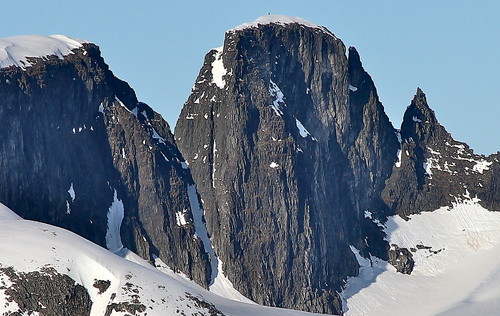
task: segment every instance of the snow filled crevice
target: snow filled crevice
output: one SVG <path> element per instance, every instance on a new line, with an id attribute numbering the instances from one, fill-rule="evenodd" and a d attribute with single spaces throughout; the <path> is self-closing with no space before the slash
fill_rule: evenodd
<path id="1" fill-rule="evenodd" d="M 166 140 L 165 138 L 160 136 L 154 127 L 151 126 L 152 135 L 151 133 L 152 138 L 158 141 L 158 143 L 161 143 L 166 144 Z"/>
<path id="2" fill-rule="evenodd" d="M 469 196 L 468 200 L 454 203 L 452 207 L 443 207 L 433 212 L 426 212 L 410 216 L 408 221 L 396 215 L 388 218 L 384 228 L 388 243 L 411 251 L 415 264 L 411 275 L 397 273 L 395 268 L 380 259 L 366 259 L 360 256 L 356 249 L 351 248 L 361 266 L 359 276 L 348 279 L 342 294 L 347 315 L 408 315 L 409 310 L 411 315 L 437 315 L 441 313 L 448 315 L 487 315 L 496 313 L 500 300 L 500 258 L 500 213 L 489 211 L 481 206 L 478 199 Z M 415 302 L 426 302 L 426 304 L 415 304 Z"/>
<path id="3" fill-rule="evenodd" d="M 271 80 L 270 81 L 269 86 L 269 90 L 270 96 L 274 98 L 271 105 L 270 105 L 275 112 L 278 116 L 282 116 L 283 114 L 282 107 L 286 106 L 285 102 L 284 101 L 284 95 L 280 88 L 277 86 L 278 85 Z"/>
<path id="4" fill-rule="evenodd" d="M 194 222 L 196 234 L 197 237 L 201 239 L 205 250 L 209 256 L 212 270 L 211 279 L 209 286 L 210 291 L 214 293 L 233 300 L 249 303 L 254 303 L 237 291 L 229 280 L 223 273 L 223 264 L 217 256 L 215 250 L 211 241 L 205 224 L 203 219 L 204 213 L 203 209 L 199 201 L 195 185 L 188 185 L 188 194 Z"/>
<path id="5" fill-rule="evenodd" d="M 211 281 L 210 285 L 212 284 L 217 276 L 218 269 L 218 260 L 211 242 L 209 236 L 206 226 L 203 219 L 204 214 L 198 198 L 196 187 L 195 185 L 188 185 L 188 195 L 197 237 L 201 239 L 205 250 L 209 256 L 212 270 Z"/>
<path id="6" fill-rule="evenodd" d="M 395 133 L 399 144 L 399 148 L 397 152 L 397 160 L 395 164 L 395 165 L 397 168 L 401 167 L 402 159 L 402 141 L 401 130 L 396 128 Z"/>
<path id="7" fill-rule="evenodd" d="M 0 68 L 15 66 L 24 69 L 33 65 L 29 62 L 27 57 L 36 57 L 43 58 L 54 55 L 61 59 L 62 59 L 67 55 L 72 54 L 72 50 L 82 47 L 82 43 L 89 43 L 83 40 L 60 35 L 43 36 L 41 35 L 27 35 L 23 36 L 18 36 L 0 39 Z"/>
<path id="8" fill-rule="evenodd" d="M 212 174 L 211 172 L 212 188 L 214 188 L 215 190 L 216 184 L 216 163 L 217 151 L 216 142 L 214 138 L 213 142 L 212 151 L 212 161 L 213 159 L 212 166 Z"/>
<path id="9" fill-rule="evenodd" d="M 107 225 L 107 229 L 105 238 L 107 247 L 111 252 L 116 253 L 120 251 L 123 247 L 120 232 L 122 221 L 124 217 L 124 206 L 121 200 L 118 199 L 116 190 L 115 188 L 113 201 L 108 211 L 107 218 L 108 222 Z"/>
<path id="10" fill-rule="evenodd" d="M 119 280 L 108 268 L 92 258 L 86 257 L 82 257 L 77 264 L 78 268 L 74 271 L 78 273 L 70 273 L 70 277 L 78 283 L 85 287 L 93 303 L 91 309 L 90 316 L 98 316 L 105 315 L 108 304 L 111 300 L 113 293 L 116 293 L 119 286 Z M 110 286 L 104 293 L 100 293 L 98 288 L 94 286 L 96 280 L 96 275 L 98 275 L 100 280 L 105 280 L 110 282 Z M 84 273 L 89 270 L 92 273 Z"/>
<path id="11" fill-rule="evenodd" d="M 398 149 L 397 154 L 397 159 L 398 159 L 395 165 L 397 168 L 401 167 L 402 159 L 402 150 L 400 149 Z"/>

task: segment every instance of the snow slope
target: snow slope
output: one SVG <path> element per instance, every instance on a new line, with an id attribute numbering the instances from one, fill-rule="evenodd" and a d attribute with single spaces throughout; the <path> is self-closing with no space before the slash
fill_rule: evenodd
<path id="1" fill-rule="evenodd" d="M 411 250 L 415 261 L 415 266 L 411 275 L 397 273 L 394 267 L 386 262 L 374 257 L 367 259 L 360 256 L 355 248 L 351 248 L 355 254 L 361 267 L 360 276 L 349 279 L 342 294 L 345 300 L 346 315 L 494 315 L 500 313 L 500 213 L 488 211 L 479 204 L 476 198 L 455 203 L 451 208 L 444 207 L 434 211 L 411 216 L 408 222 L 397 216 L 390 217 L 384 226 L 388 242 Z"/>
<path id="2" fill-rule="evenodd" d="M 45 268 L 52 267 L 61 274 L 65 274 L 86 288 L 93 302 L 91 316 L 104 315 L 108 303 L 131 302 L 138 296 L 141 303 L 147 306 L 147 315 L 172 315 L 182 313 L 186 315 L 209 315 L 209 311 L 200 305 L 195 304 L 187 297 L 190 295 L 213 304 L 226 315 L 277 315 L 304 315 L 309 313 L 260 306 L 233 301 L 211 293 L 190 281 L 170 271 L 162 272 L 156 269 L 130 251 L 122 248 L 127 253 L 121 253 L 127 260 L 104 249 L 69 231 L 46 224 L 21 219 L 9 209 L 0 204 L 0 266 L 5 267 L 12 267 L 19 272 L 41 271 Z M 0 290 L 0 312 L 16 311 L 16 302 L 9 302 L 4 291 Z M 111 285 L 104 293 L 98 294 L 99 290 L 93 286 L 95 280 L 109 280 Z M 0 281 L 8 285 L 10 281 L 6 275 L 0 273 Z M 112 315 L 125 315 L 121 312 L 113 312 Z"/>
<path id="3" fill-rule="evenodd" d="M 41 36 L 43 35 L 27 35 L 23 36 L 18 36 L 0 39 L 0 68 L 15 66 L 25 69 L 27 67 L 31 66 L 31 64 L 26 57 L 45 57 L 55 55 L 61 59 L 65 56 L 71 54 L 73 49 L 81 47 L 83 43 L 88 43 L 86 41 L 61 35 Z"/>

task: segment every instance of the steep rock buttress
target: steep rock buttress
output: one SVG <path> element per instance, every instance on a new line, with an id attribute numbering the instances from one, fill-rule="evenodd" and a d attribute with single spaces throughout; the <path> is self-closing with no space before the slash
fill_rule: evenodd
<path id="1" fill-rule="evenodd" d="M 363 69 L 356 50 L 350 49 L 348 58 L 344 44 L 326 29 L 294 20 L 282 22 L 274 21 L 244 25 L 227 32 L 223 47 L 208 52 L 192 92 L 184 106 L 176 126 L 175 135 L 177 144 L 187 161 L 203 201 L 208 229 L 217 254 L 222 261 L 224 272 L 240 292 L 258 303 L 325 313 L 341 312 L 339 292 L 346 277 L 357 274 L 358 264 L 348 245 L 354 245 L 365 253 L 371 252 L 386 258 L 387 248 L 373 222 L 365 218 L 366 209 L 382 216 L 388 211 L 380 196 L 385 181 L 390 175 L 398 147 L 397 136 L 380 103 L 371 78 Z"/>
<path id="2" fill-rule="evenodd" d="M 31 36 L 6 39 L 0 74 L 0 178 L 0 201 L 27 219 L 37 220 L 69 229 L 94 242 L 117 252 L 126 251 L 125 247 L 136 252 L 145 259 L 153 261 L 158 257 L 176 271 L 181 271 L 204 286 L 210 281 L 210 264 L 202 243 L 196 235 L 187 187 L 192 184 L 191 177 L 166 122 L 146 104 L 138 102 L 134 92 L 127 84 L 114 76 L 100 55 L 99 48 L 92 43 L 82 43 L 60 36 Z M 39 57 L 24 57 L 19 54 L 27 51 L 33 53 L 42 52 Z M 52 46 L 55 52 L 47 51 Z"/>

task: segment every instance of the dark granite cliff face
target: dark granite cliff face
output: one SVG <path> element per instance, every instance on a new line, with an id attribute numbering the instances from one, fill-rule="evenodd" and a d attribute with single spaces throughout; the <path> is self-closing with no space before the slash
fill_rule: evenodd
<path id="1" fill-rule="evenodd" d="M 201 240 L 196 238 L 187 188 L 192 181 L 166 122 L 146 104 L 138 102 L 132 89 L 113 75 L 101 57 L 98 47 L 92 44 L 85 44 L 62 59 L 55 57 L 31 58 L 32 66 L 25 69 L 14 67 L 0 69 L 0 201 L 25 218 L 45 222 L 69 229 L 115 252 L 120 250 L 119 238 L 108 231 L 108 225 L 116 225 L 124 245 L 147 260 L 159 257 L 174 270 L 181 271 L 206 287 L 210 279 L 210 265 Z M 125 213 L 121 222 L 120 212 Z"/>
<path id="2" fill-rule="evenodd" d="M 500 174 L 499 153 L 488 156 L 474 154 L 467 144 L 455 140 L 438 121 L 433 110 L 429 108 L 425 95 L 419 88 L 414 98 L 405 113 L 400 133 L 401 146 L 398 152 L 399 161 L 396 165 L 383 193 L 383 197 L 392 210 L 403 217 L 424 211 L 432 211 L 437 209 L 465 199 L 476 198 L 480 199 L 479 203 L 489 210 L 500 211 Z"/>
<path id="3" fill-rule="evenodd" d="M 223 48 L 208 53 L 192 92 L 181 113 L 175 132 L 177 143 L 189 165 L 203 202 L 208 228 L 216 251 L 223 264 L 224 272 L 240 292 L 258 303 L 325 313 L 341 312 L 341 306 L 338 294 L 347 276 L 357 274 L 358 264 L 348 245 L 387 259 L 387 246 L 375 224 L 364 216 L 369 209 L 376 217 L 384 217 L 389 210 L 381 198 L 381 192 L 395 162 L 398 145 L 397 136 L 379 101 L 371 78 L 363 69 L 356 50 L 350 48 L 348 57 L 343 43 L 327 30 L 295 24 L 268 24 L 258 27 L 227 31 Z"/>

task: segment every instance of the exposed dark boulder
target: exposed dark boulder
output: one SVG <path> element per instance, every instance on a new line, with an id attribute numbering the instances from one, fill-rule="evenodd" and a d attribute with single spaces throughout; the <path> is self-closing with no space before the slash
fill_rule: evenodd
<path id="1" fill-rule="evenodd" d="M 410 274 L 413 270 L 414 264 L 413 255 L 409 250 L 405 248 L 401 248 L 396 245 L 391 245 L 388 254 L 388 262 L 395 267 L 398 272 L 405 274 Z"/>

